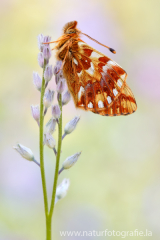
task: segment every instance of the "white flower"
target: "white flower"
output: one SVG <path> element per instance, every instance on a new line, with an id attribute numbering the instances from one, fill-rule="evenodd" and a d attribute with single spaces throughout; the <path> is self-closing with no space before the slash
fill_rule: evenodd
<path id="1" fill-rule="evenodd" d="M 55 130 L 56 124 L 56 120 L 53 118 L 51 118 L 47 123 L 45 126 L 44 131 L 45 134 L 49 133 L 52 134 L 53 134 L 53 133 Z"/>
<path id="2" fill-rule="evenodd" d="M 54 96 L 54 91 L 52 91 L 49 89 L 48 89 L 45 94 L 43 99 L 44 105 L 47 109 L 51 106 Z"/>
<path id="3" fill-rule="evenodd" d="M 31 150 L 28 148 L 20 144 L 16 144 L 18 145 L 13 147 L 16 151 L 20 153 L 22 157 L 30 161 L 33 161 L 34 160 L 34 156 Z"/>
<path id="4" fill-rule="evenodd" d="M 44 72 L 44 77 L 46 82 L 49 82 L 51 80 L 53 73 L 52 65 L 47 65 Z"/>
<path id="5" fill-rule="evenodd" d="M 41 68 L 45 67 L 44 66 L 44 57 L 42 52 L 38 53 L 38 63 Z"/>
<path id="6" fill-rule="evenodd" d="M 66 92 L 65 93 L 62 97 L 62 105 L 65 105 L 70 101 L 71 97 L 70 93 L 68 91 Z"/>
<path id="7" fill-rule="evenodd" d="M 44 145 L 45 143 L 48 147 L 53 149 L 55 147 L 56 143 L 55 139 L 54 139 L 50 133 L 46 133 L 48 134 L 44 134 Z"/>
<path id="8" fill-rule="evenodd" d="M 56 203 L 57 201 L 58 200 L 64 198 L 66 196 L 70 183 L 69 179 L 64 179 L 61 184 L 57 187 L 56 192 Z"/>
<path id="9" fill-rule="evenodd" d="M 38 73 L 37 72 L 33 72 L 33 82 L 35 86 L 37 89 L 37 90 L 41 91 L 42 81 L 42 80 Z"/>
<path id="10" fill-rule="evenodd" d="M 61 111 L 58 104 L 57 104 L 53 106 L 52 107 L 52 114 L 55 119 L 59 119 L 60 115 L 61 115 Z"/>
<path id="11" fill-rule="evenodd" d="M 39 34 L 37 38 L 38 38 L 38 47 L 41 53 L 43 50 L 44 35 L 43 34 Z"/>
<path id="12" fill-rule="evenodd" d="M 68 169 L 74 165 L 77 161 L 79 157 L 81 154 L 81 152 L 79 152 L 75 154 L 71 156 L 70 156 L 67 158 L 66 159 L 63 163 L 62 166 L 63 169 Z"/>
<path id="13" fill-rule="evenodd" d="M 80 119 L 80 117 L 76 116 L 78 117 L 74 117 L 71 121 L 67 123 L 64 129 L 65 134 L 70 134 L 73 130 L 74 132 L 75 127 L 76 129 L 77 124 Z"/>
<path id="14" fill-rule="evenodd" d="M 65 86 L 65 80 L 62 78 L 58 81 L 57 86 L 57 92 L 61 94 L 64 90 Z"/>
<path id="15" fill-rule="evenodd" d="M 32 116 L 39 124 L 40 113 L 39 106 L 37 105 L 33 106 L 32 104 L 31 106 L 31 110 Z"/>

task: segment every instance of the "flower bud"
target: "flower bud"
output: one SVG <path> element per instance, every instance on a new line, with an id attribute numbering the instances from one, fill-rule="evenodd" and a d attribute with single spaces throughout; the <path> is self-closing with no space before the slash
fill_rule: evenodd
<path id="1" fill-rule="evenodd" d="M 66 91 L 64 95 L 62 97 L 62 105 L 65 105 L 70 101 L 71 97 L 70 93 L 67 91 Z"/>
<path id="2" fill-rule="evenodd" d="M 38 53 L 38 63 L 41 68 L 43 68 L 44 64 L 44 57 L 42 52 Z"/>
<path id="3" fill-rule="evenodd" d="M 49 45 L 47 44 L 45 44 L 43 48 L 43 55 L 46 60 L 49 60 L 51 56 L 51 50 Z"/>
<path id="4" fill-rule="evenodd" d="M 60 79 L 57 84 L 57 92 L 61 94 L 64 90 L 65 86 L 65 82 L 63 78 L 60 78 Z"/>
<path id="5" fill-rule="evenodd" d="M 70 134 L 73 130 L 74 132 L 75 127 L 76 129 L 77 124 L 80 119 L 80 117 L 76 116 L 78 117 L 74 117 L 71 121 L 67 123 L 64 129 L 65 135 L 68 134 Z"/>
<path id="6" fill-rule="evenodd" d="M 37 122 L 39 124 L 40 113 L 39 106 L 37 105 L 33 106 L 32 104 L 31 106 L 31 110 L 32 116 Z"/>
<path id="7" fill-rule="evenodd" d="M 45 126 L 44 131 L 45 134 L 49 133 L 52 134 L 53 134 L 53 133 L 55 130 L 56 124 L 56 120 L 53 118 L 51 118 L 47 123 Z"/>
<path id="8" fill-rule="evenodd" d="M 64 179 L 61 184 L 57 187 L 56 192 L 56 202 L 61 199 L 65 197 L 67 193 L 70 183 L 69 179 Z"/>
<path id="9" fill-rule="evenodd" d="M 63 73 L 61 68 L 61 70 L 60 69 L 61 67 L 62 65 L 62 61 L 57 61 L 56 66 L 54 68 L 53 72 L 54 72 L 56 84 L 58 83 L 61 78 L 63 78 Z M 60 70 L 60 73 L 59 71 L 58 73 L 59 70 Z"/>
<path id="10" fill-rule="evenodd" d="M 61 61 L 57 61 L 55 66 L 54 69 L 54 75 L 56 75 L 59 70 L 60 69 L 62 65 L 62 61 L 60 60 Z"/>
<path id="11" fill-rule="evenodd" d="M 50 42 L 51 41 L 51 37 L 49 36 L 44 36 L 44 38 L 43 42 L 46 43 Z M 48 44 L 47 43 L 47 45 L 48 45 Z"/>
<path id="12" fill-rule="evenodd" d="M 55 139 L 54 139 L 50 133 L 46 133 L 48 134 L 44 134 L 44 145 L 45 143 L 48 147 L 53 149 L 55 147 L 56 143 Z"/>
<path id="13" fill-rule="evenodd" d="M 31 150 L 28 148 L 20 144 L 16 144 L 18 145 L 13 147 L 16 151 L 20 153 L 22 157 L 30 161 L 33 161 L 34 160 L 34 156 Z"/>
<path id="14" fill-rule="evenodd" d="M 59 119 L 60 115 L 61 115 L 61 111 L 58 104 L 53 106 L 52 107 L 52 114 L 55 119 Z"/>
<path id="15" fill-rule="evenodd" d="M 37 89 L 37 90 L 41 91 L 42 81 L 42 80 L 38 73 L 37 72 L 33 72 L 33 82 L 35 86 Z"/>
<path id="16" fill-rule="evenodd" d="M 44 47 L 45 46 L 49 46 L 49 44 L 44 44 L 42 43 L 46 43 L 51 41 L 51 37 L 47 36 L 42 35 L 44 34 L 39 34 L 38 37 L 38 45 L 40 52 L 42 52 Z"/>
<path id="17" fill-rule="evenodd" d="M 46 82 L 49 82 L 51 79 L 53 74 L 53 70 L 51 65 L 47 65 L 44 72 L 44 77 Z"/>
<path id="18" fill-rule="evenodd" d="M 66 159 L 63 163 L 62 166 L 63 169 L 68 169 L 74 165 L 77 161 L 79 157 L 81 154 L 81 152 L 79 152 L 67 158 Z"/>
<path id="19" fill-rule="evenodd" d="M 48 89 L 45 94 L 43 100 L 45 108 L 49 108 L 51 106 L 54 96 L 54 91 L 52 91 L 49 89 Z"/>
<path id="20" fill-rule="evenodd" d="M 43 50 L 44 35 L 43 34 L 39 34 L 37 38 L 38 38 L 38 47 L 41 53 Z"/>

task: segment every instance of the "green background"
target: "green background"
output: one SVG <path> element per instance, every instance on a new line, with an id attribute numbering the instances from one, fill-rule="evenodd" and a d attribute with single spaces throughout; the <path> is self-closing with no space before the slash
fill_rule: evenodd
<path id="1" fill-rule="evenodd" d="M 52 40 L 56 40 L 61 35 L 64 24 L 73 20 L 77 20 L 79 29 L 101 42 L 113 48 L 117 51 L 116 55 L 85 37 L 81 37 L 88 44 L 110 57 L 123 67 L 128 73 L 127 81 L 135 96 L 138 106 L 136 113 L 125 117 L 105 117 L 75 109 L 73 101 L 64 107 L 64 113 L 63 126 L 76 115 L 80 115 L 81 119 L 76 130 L 64 139 L 63 144 L 61 161 L 78 151 L 82 151 L 81 157 L 73 168 L 65 171 L 60 175 L 59 184 L 65 176 L 70 179 L 70 187 L 67 196 L 57 203 L 53 219 L 53 239 L 95 239 L 99 237 L 60 237 L 59 230 L 91 230 L 102 231 L 106 229 L 118 231 L 133 231 L 137 229 L 144 232 L 147 228 L 154 236 L 146 238 L 156 240 L 160 237 L 159 223 L 160 219 L 160 153 L 159 149 L 160 135 L 160 108 L 159 104 L 160 96 L 160 12 L 160 1 L 134 0 L 60 0 L 55 1 L 21 0 L 8 1 L 0 0 L 0 79 L 1 83 L 0 92 L 0 113 L 1 129 L 0 138 L 1 142 L 0 147 L 0 240 L 45 240 L 45 223 L 40 172 L 36 165 L 23 159 L 11 147 L 18 142 L 32 149 L 37 160 L 39 160 L 38 141 L 38 127 L 31 115 L 30 104 L 39 104 L 39 93 L 32 84 L 32 72 L 37 71 L 41 74 L 41 70 L 37 63 L 38 48 L 37 43 L 37 36 L 41 33 L 52 36 Z M 53 152 L 45 147 L 45 162 L 49 197 L 51 196 L 55 159 Z M 119 239 L 122 237 L 100 237 L 100 239 Z M 49 85 L 51 89 L 55 88 L 54 77 Z M 125 239 L 144 239 L 147 237 L 127 237 Z M 51 63 L 55 64 L 55 52 L 53 52 Z M 51 112 L 47 112 L 46 121 L 50 118 Z"/>

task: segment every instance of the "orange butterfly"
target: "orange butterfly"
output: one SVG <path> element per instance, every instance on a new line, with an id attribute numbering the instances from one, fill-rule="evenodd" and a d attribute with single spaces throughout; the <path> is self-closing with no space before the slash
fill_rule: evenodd
<path id="1" fill-rule="evenodd" d="M 136 102 L 132 92 L 126 82 L 127 74 L 119 65 L 109 58 L 91 47 L 79 38 L 81 33 L 85 35 L 94 41 L 103 46 L 108 48 L 111 52 L 116 53 L 114 49 L 108 47 L 100 43 L 94 39 L 85 34 L 81 32 L 76 28 L 77 24 L 77 21 L 73 21 L 66 24 L 63 29 L 63 35 L 57 40 L 57 44 L 55 48 L 53 48 L 57 50 L 57 59 L 62 61 L 62 66 L 63 74 L 67 82 L 69 90 L 72 95 L 74 100 L 75 106 L 84 110 L 88 110 L 101 115 L 110 116 L 126 115 L 135 112 L 137 108 Z"/>

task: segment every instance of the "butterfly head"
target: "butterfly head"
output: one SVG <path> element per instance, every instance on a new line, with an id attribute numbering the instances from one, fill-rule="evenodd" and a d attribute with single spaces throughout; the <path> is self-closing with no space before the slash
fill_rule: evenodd
<path id="1" fill-rule="evenodd" d="M 78 23 L 77 21 L 72 21 L 66 24 L 65 25 L 63 29 L 64 34 L 66 34 L 72 36 L 79 35 L 79 31 L 76 27 Z"/>

